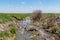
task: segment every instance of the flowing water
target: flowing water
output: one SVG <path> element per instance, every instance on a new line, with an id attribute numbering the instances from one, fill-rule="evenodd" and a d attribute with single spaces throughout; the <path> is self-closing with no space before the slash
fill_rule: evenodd
<path id="1" fill-rule="evenodd" d="M 20 25 L 20 27 L 18 31 L 18 40 L 55 40 L 53 36 L 49 33 L 45 32 L 45 30 L 41 28 L 35 27 L 36 26 L 32 25 L 32 21 L 31 23 L 29 19 L 29 22 L 26 18 L 26 20 L 24 20 L 19 23 Z M 33 28 L 37 29 L 40 34 L 40 35 L 37 39 L 37 37 L 33 39 L 29 37 L 33 36 L 32 35 L 32 33 L 25 30 L 27 29 L 23 29 L 25 28 L 25 26 L 28 30 L 29 28 Z M 37 32 L 36 31 L 36 33 L 37 33 Z"/>

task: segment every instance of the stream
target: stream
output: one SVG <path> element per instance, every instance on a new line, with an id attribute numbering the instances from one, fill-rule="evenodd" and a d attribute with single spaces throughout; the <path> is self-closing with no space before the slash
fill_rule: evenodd
<path id="1" fill-rule="evenodd" d="M 19 24 L 20 24 L 20 27 L 18 31 L 18 40 L 55 40 L 55 38 L 50 33 L 48 33 L 42 28 L 41 27 L 36 27 L 36 26 L 32 25 L 32 23 L 31 20 L 29 19 L 29 17 L 26 20 L 22 20 L 22 21 L 21 20 Z M 38 30 L 39 33 L 40 33 L 40 36 L 35 38 L 31 38 L 32 35 L 32 32 L 28 32 L 27 30 L 33 28 L 35 29 Z M 27 28 L 25 29 L 25 28 Z M 26 29 L 27 29 L 27 30 Z M 37 33 L 37 32 L 36 33 Z"/>

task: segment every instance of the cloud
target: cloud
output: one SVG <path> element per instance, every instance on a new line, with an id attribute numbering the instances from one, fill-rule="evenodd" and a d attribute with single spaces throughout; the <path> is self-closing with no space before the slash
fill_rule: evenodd
<path id="1" fill-rule="evenodd" d="M 30 6 L 31 9 L 34 7 Z"/>
<path id="2" fill-rule="evenodd" d="M 41 0 L 39 4 L 42 4 Z"/>
<path id="3" fill-rule="evenodd" d="M 25 2 L 21 2 L 21 4 L 25 4 Z"/>

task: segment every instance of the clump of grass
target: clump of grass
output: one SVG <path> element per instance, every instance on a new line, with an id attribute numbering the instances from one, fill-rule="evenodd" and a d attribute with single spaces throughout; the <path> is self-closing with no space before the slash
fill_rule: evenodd
<path id="1" fill-rule="evenodd" d="M 17 28 L 16 27 L 12 27 L 9 31 L 1 31 L 0 33 L 0 37 L 2 37 L 2 40 L 7 40 L 8 37 L 12 37 L 16 36 L 17 30 Z"/>
<path id="2" fill-rule="evenodd" d="M 7 39 L 9 36 L 10 35 L 9 32 L 5 31 L 1 31 L 0 33 L 0 37 L 3 39 L 0 40 L 7 40 Z"/>
<path id="3" fill-rule="evenodd" d="M 30 38 L 36 38 L 40 37 L 40 33 L 38 32 L 33 32 Z"/>
<path id="4" fill-rule="evenodd" d="M 1 31 L 0 34 L 1 37 L 5 37 L 3 36 L 8 37 L 9 35 L 9 33 L 5 31 Z"/>
<path id="5" fill-rule="evenodd" d="M 60 31 L 57 35 L 60 39 Z"/>
<path id="6" fill-rule="evenodd" d="M 47 24 L 43 23 L 42 26 L 45 30 L 47 28 Z"/>
<path id="7" fill-rule="evenodd" d="M 50 30 L 54 33 L 59 33 L 59 26 L 55 24 L 54 25 L 54 26 L 50 28 L 53 30 Z"/>
<path id="8" fill-rule="evenodd" d="M 17 33 L 17 28 L 16 27 L 12 27 L 10 30 L 10 33 L 14 35 L 15 34 Z"/>
<path id="9" fill-rule="evenodd" d="M 0 33 L 1 38 L 2 37 L 6 36 L 5 35 L 3 31 L 1 32 Z"/>

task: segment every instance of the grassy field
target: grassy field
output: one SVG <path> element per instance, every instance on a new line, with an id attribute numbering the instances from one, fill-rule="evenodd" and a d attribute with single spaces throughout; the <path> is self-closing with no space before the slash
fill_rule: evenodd
<path id="1" fill-rule="evenodd" d="M 18 18 L 26 18 L 24 17 L 31 16 L 32 18 L 32 14 L 4 14 L 0 13 L 0 24 L 4 24 L 3 23 L 16 20 L 17 19 L 15 19 L 11 16 L 16 16 Z M 9 31 L 8 29 L 8 32 L 4 31 L 0 32 L 0 36 L 2 36 L 4 40 L 5 40 L 5 36 L 7 40 L 7 36 L 8 38 L 10 34 L 10 36 L 16 36 L 17 28 L 16 29 L 14 25 L 14 28 L 12 25 L 13 29 L 12 27 Z M 54 14 L 50 13 L 52 14 L 42 14 L 42 16 L 47 16 L 48 18 L 54 16 L 60 16 L 60 14 Z M 58 36 L 60 37 L 60 32 Z M 17 39 L 16 37 L 15 39 Z M 55 30 L 55 29 L 54 28 L 54 30 Z M 13 35 L 14 34 L 16 35 Z M 11 39 L 11 38 L 10 37 L 10 39 Z"/>
<path id="2" fill-rule="evenodd" d="M 28 16 L 33 16 L 30 14 L 12 14 L 14 13 L 10 14 L 4 14 L 0 13 L 0 23 L 2 23 L 15 20 L 12 16 L 16 16 L 18 18 L 24 18 Z M 41 14 L 44 16 L 49 16 L 47 17 L 52 16 L 60 16 L 60 14 L 54 14 L 50 13 L 52 14 Z"/>
<path id="3" fill-rule="evenodd" d="M 0 24 L 5 24 L 6 21 L 8 23 L 10 21 L 12 22 L 12 21 L 15 21 L 16 19 L 12 17 L 13 16 L 17 17 L 17 18 L 24 18 L 28 16 L 33 16 L 31 14 L 2 14 L 2 13 L 0 13 Z M 17 38 L 15 38 L 16 37 L 17 28 L 16 28 L 18 26 L 14 25 L 14 23 L 13 24 L 8 24 L 8 25 L 12 25 L 11 27 L 13 27 L 6 31 L 6 30 L 5 31 L 0 31 L 0 37 L 2 37 L 3 38 L 3 40 L 7 40 L 8 38 L 13 36 L 13 38 L 10 38 L 10 40 L 17 39 Z M 3 27 L 5 28 L 4 26 Z M 0 25 L 1 26 L 1 25 Z M 5 25 L 6 26 L 6 25 Z M 14 25 L 14 26 L 13 25 Z M 9 27 L 9 26 L 8 26 Z M 1 28 L 1 27 L 0 27 Z M 7 29 L 8 29 L 8 28 Z M 14 36 L 15 36 L 15 37 Z"/>
<path id="4" fill-rule="evenodd" d="M 0 23 L 2 23 L 15 20 L 12 16 L 16 16 L 18 18 L 24 18 L 28 16 L 31 16 L 31 14 L 0 14 Z"/>

